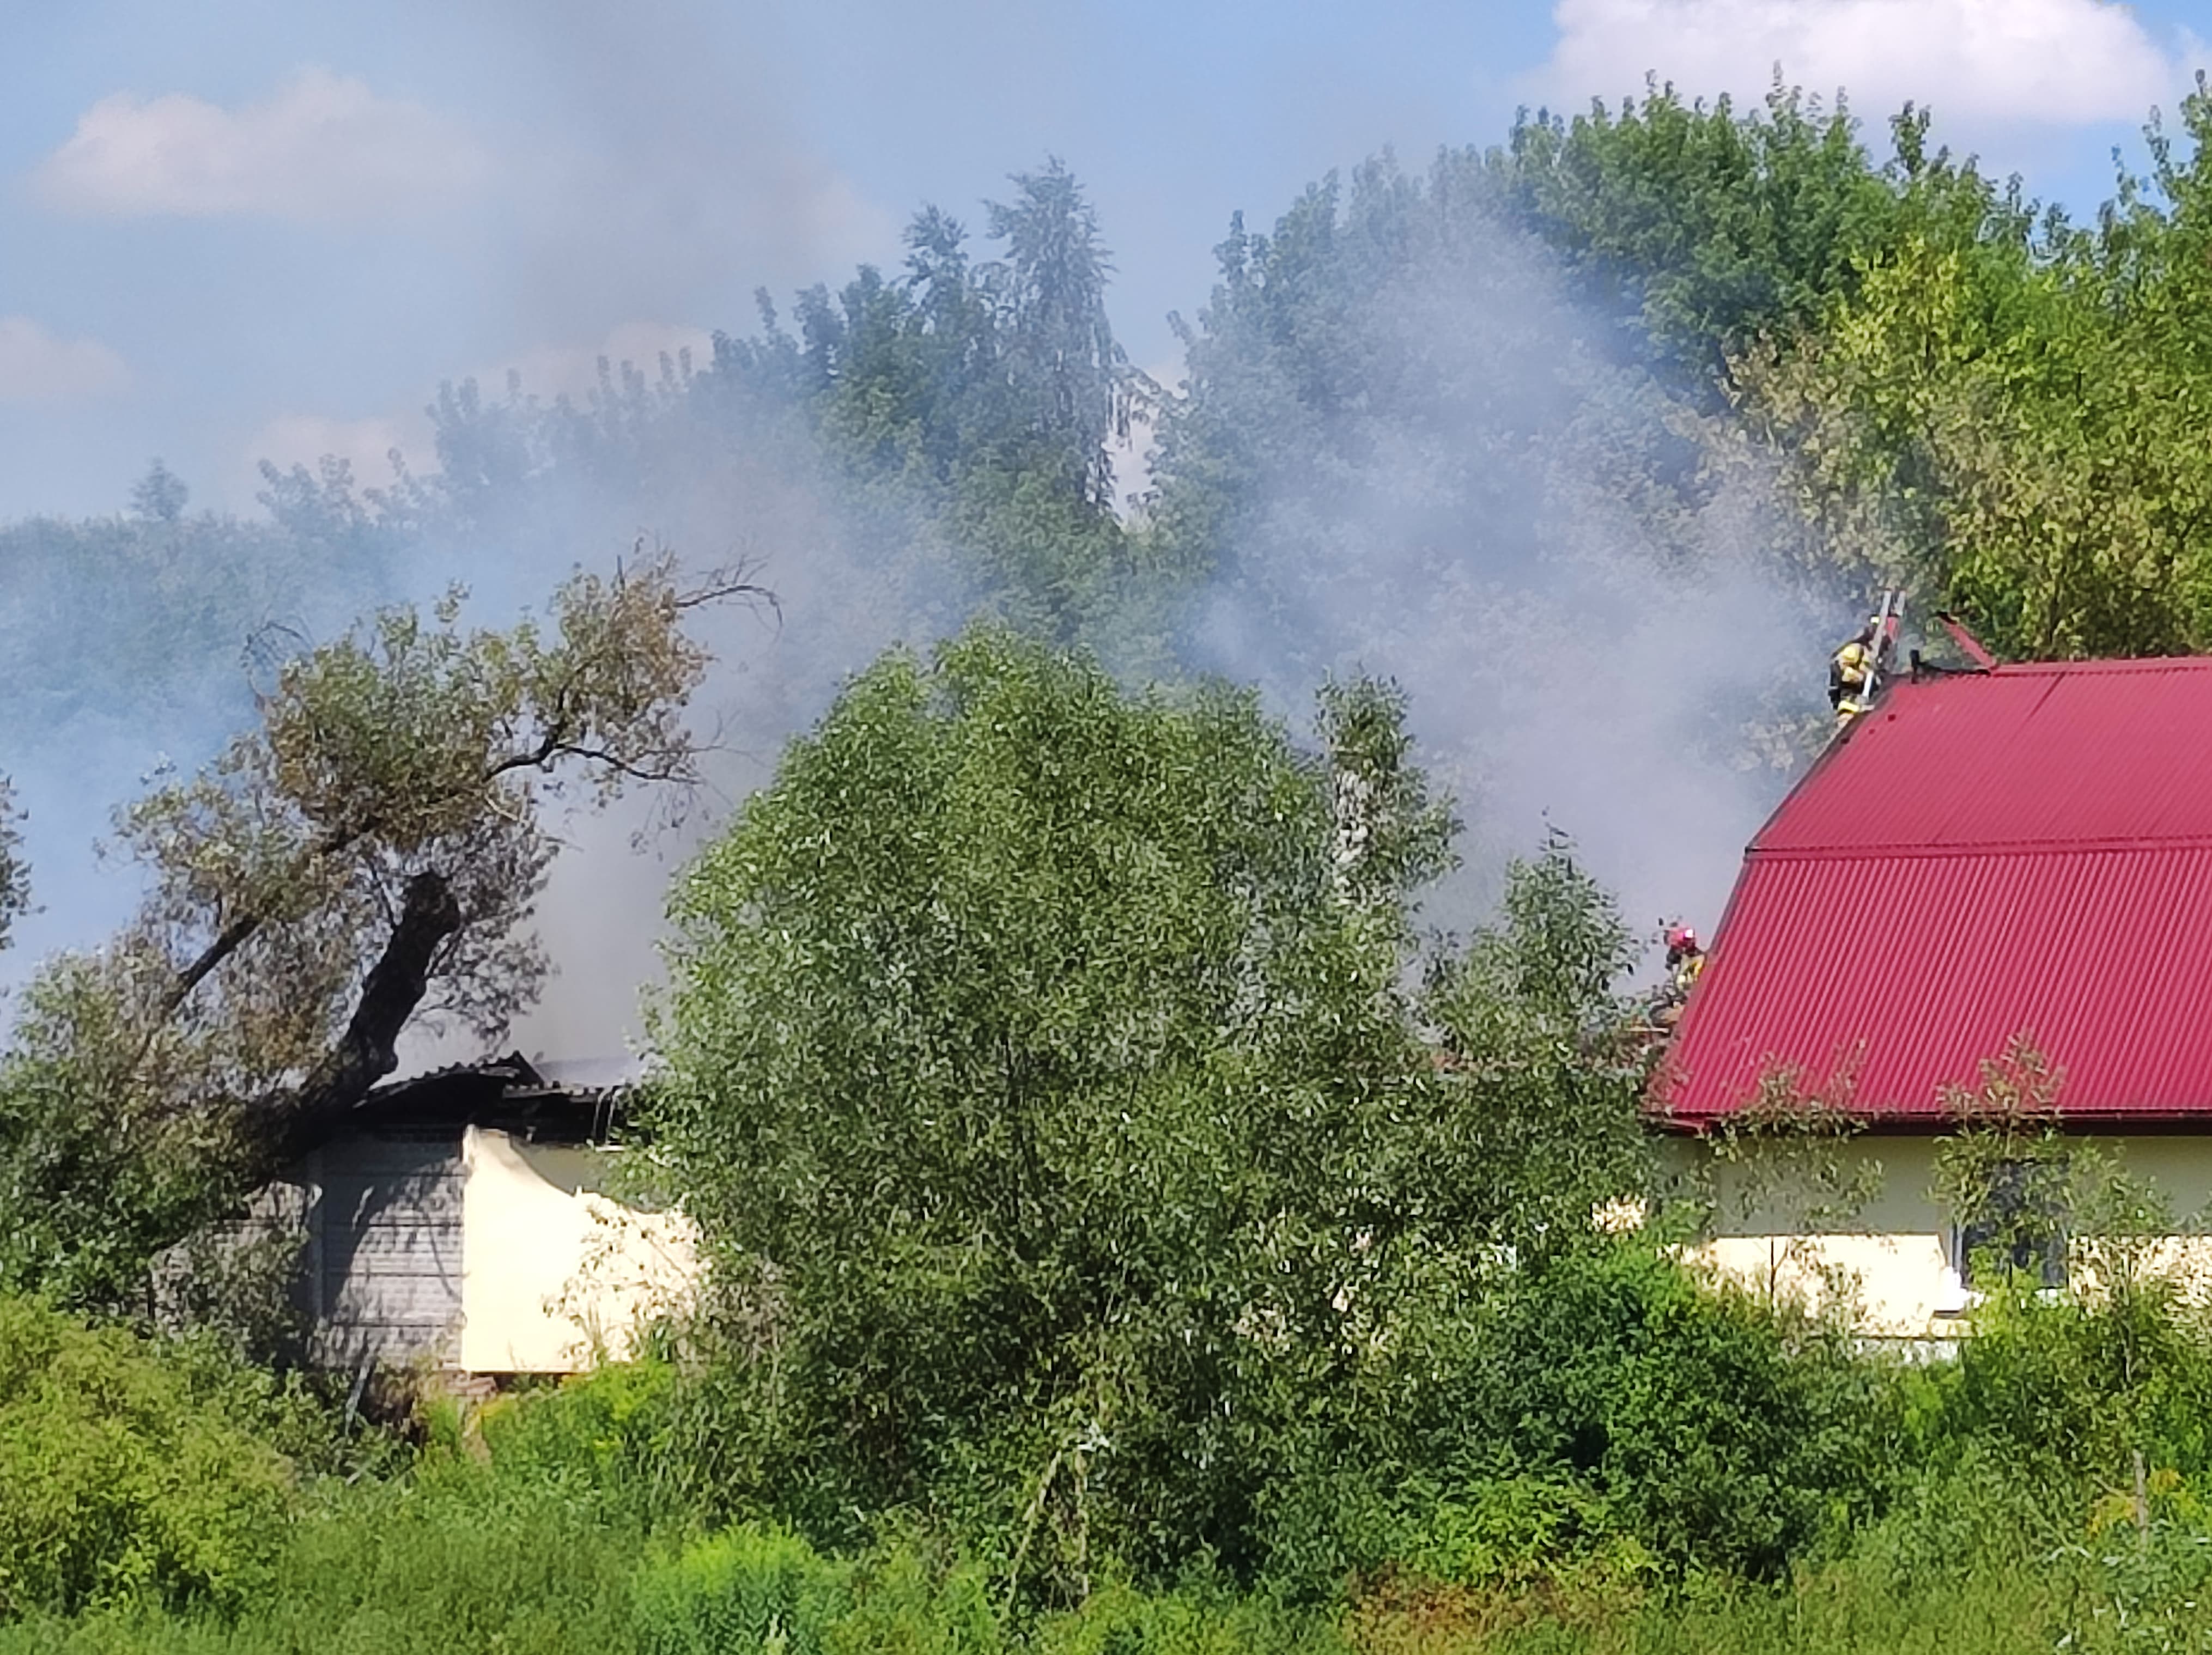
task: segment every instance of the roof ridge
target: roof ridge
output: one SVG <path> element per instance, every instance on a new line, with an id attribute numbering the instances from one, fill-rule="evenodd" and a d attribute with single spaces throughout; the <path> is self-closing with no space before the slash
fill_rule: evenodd
<path id="1" fill-rule="evenodd" d="M 1980 676 L 2017 677 L 2041 676 L 2057 676 L 2085 673 L 2194 671 L 2212 669 L 2212 655 L 2180 654 L 2167 656 L 2111 658 L 2092 658 L 2072 660 L 2004 663 L 1984 673 L 1945 675 L 1951 676 Z"/>
<path id="2" fill-rule="evenodd" d="M 2087 839 L 2051 838 L 2027 840 L 1965 841 L 1948 844 L 1905 841 L 1866 844 L 1790 845 L 1768 847 L 1754 842 L 1746 851 L 1746 861 L 1867 861 L 1972 857 L 2094 854 L 2212 850 L 2212 834 L 2197 833 L 2166 837 L 2141 835 Z"/>

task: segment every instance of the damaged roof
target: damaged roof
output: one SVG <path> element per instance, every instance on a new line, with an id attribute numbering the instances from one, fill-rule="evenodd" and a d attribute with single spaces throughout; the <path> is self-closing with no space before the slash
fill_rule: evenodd
<path id="1" fill-rule="evenodd" d="M 2006 666 L 1989 673 L 1894 681 L 1876 707 L 1834 743 L 1756 836 L 1653 1096 L 1672 1123 L 1698 1130 L 1748 1101 L 1765 1071 L 1792 1068 L 1815 1091 L 1841 1090 L 1863 1118 L 1893 1125 L 1940 1125 L 1946 1087 L 1972 1084 L 1983 1063 L 2024 1036 L 2063 1072 L 2062 1115 L 2110 1126 L 2212 1123 L 2212 658 Z"/>
<path id="2" fill-rule="evenodd" d="M 611 1063 L 589 1066 L 589 1073 L 551 1063 L 535 1064 L 518 1052 L 504 1057 L 448 1065 L 374 1088 L 335 1129 L 374 1131 L 459 1131 L 470 1125 L 500 1129 L 532 1141 L 581 1143 L 603 1141 L 620 1121 L 627 1086 L 637 1078 L 635 1064 Z"/>

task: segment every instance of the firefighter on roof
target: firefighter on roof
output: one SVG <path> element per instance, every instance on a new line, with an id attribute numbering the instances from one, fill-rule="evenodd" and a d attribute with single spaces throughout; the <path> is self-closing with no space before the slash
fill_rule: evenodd
<path id="1" fill-rule="evenodd" d="M 1830 659 L 1828 697 L 1832 708 L 1842 713 L 1847 702 L 1855 702 L 1866 686 L 1869 672 L 1874 663 L 1874 645 L 1876 634 L 1876 626 L 1871 621 L 1838 649 Z"/>
<path id="2" fill-rule="evenodd" d="M 1693 930 L 1686 924 L 1677 924 L 1669 928 L 1666 935 L 1667 962 L 1672 985 L 1678 998 L 1685 1000 L 1704 967 L 1705 955 Z"/>
<path id="3" fill-rule="evenodd" d="M 1670 924 L 1666 931 L 1668 980 L 1654 997 L 1653 1022 L 1661 1029 L 1670 1030 L 1680 1019 L 1687 997 L 1704 967 L 1705 955 L 1693 930 L 1680 922 Z"/>

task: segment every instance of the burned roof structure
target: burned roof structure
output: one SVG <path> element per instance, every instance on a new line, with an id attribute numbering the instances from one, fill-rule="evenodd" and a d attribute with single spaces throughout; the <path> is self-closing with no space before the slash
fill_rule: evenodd
<path id="1" fill-rule="evenodd" d="M 501 1058 L 446 1066 L 375 1088 L 346 1114 L 331 1119 L 321 1142 L 349 1133 L 458 1133 L 471 1125 L 505 1131 L 525 1142 L 579 1143 L 605 1142 L 619 1125 L 636 1070 L 628 1061 L 569 1064 L 537 1064 L 515 1052 Z"/>
<path id="2" fill-rule="evenodd" d="M 375 1088 L 351 1111 L 330 1121 L 260 1200 L 259 1223 L 295 1227 L 304 1243 L 299 1293 L 312 1360 L 332 1367 L 416 1362 L 495 1370 L 558 1367 L 559 1356 L 549 1356 L 542 1302 L 578 1268 L 586 1223 L 568 1209 L 588 1199 L 586 1162 L 619 1125 L 634 1064 L 538 1064 L 519 1054 L 446 1067 Z"/>

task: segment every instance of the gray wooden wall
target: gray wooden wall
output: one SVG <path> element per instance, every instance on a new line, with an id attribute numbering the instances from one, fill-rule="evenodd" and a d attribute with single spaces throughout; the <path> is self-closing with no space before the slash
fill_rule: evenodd
<path id="1" fill-rule="evenodd" d="M 324 1145 L 300 1168 L 311 1191 L 306 1268 L 312 1361 L 328 1367 L 355 1367 L 366 1360 L 400 1367 L 425 1359 L 441 1367 L 458 1361 L 461 1313 L 463 1167 L 460 1132 L 456 1129 L 347 1135 Z"/>

